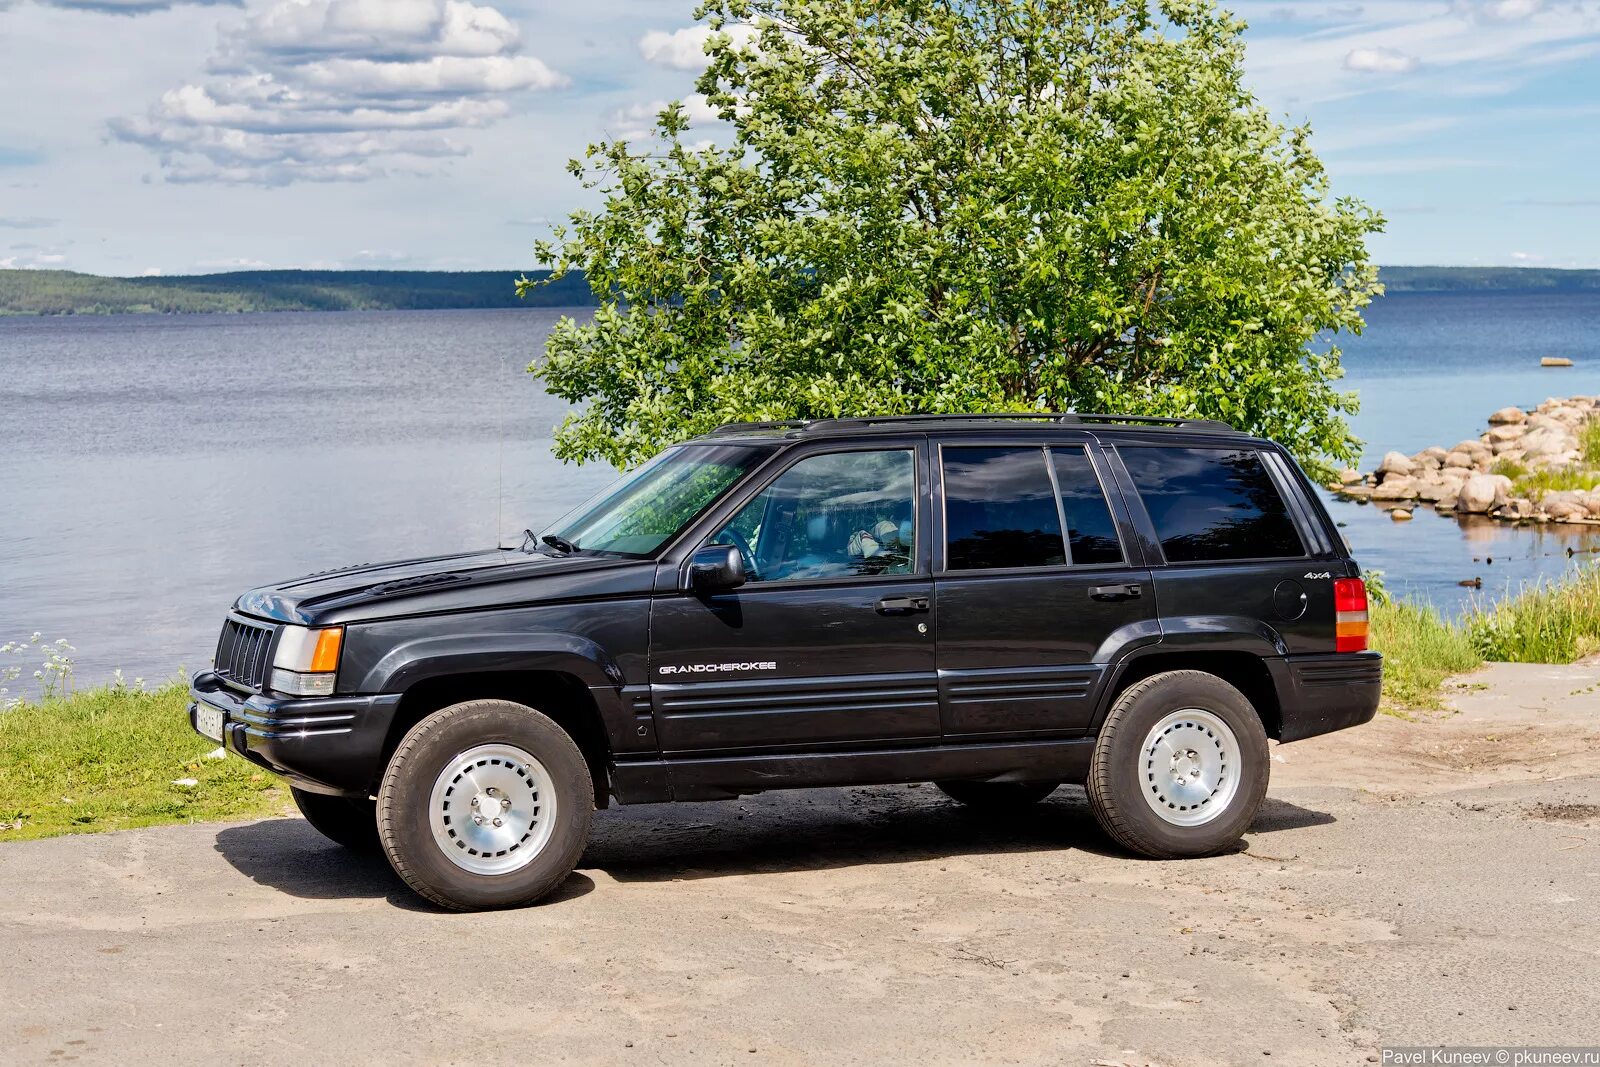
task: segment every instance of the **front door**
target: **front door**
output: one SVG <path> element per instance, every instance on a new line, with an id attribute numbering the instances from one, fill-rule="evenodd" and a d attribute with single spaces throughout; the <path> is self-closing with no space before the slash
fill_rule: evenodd
<path id="1" fill-rule="evenodd" d="M 938 652 L 944 734 L 949 740 L 1074 734 L 1089 727 L 1111 651 L 1159 638 L 1150 571 L 1135 562 L 1133 538 L 1118 493 L 1106 493 L 1110 475 L 1086 434 L 1048 443 L 992 443 L 952 438 L 938 448 L 943 490 L 943 523 L 936 590 L 940 622 Z"/>
<path id="2" fill-rule="evenodd" d="M 925 444 L 917 439 L 841 449 L 818 446 L 799 452 L 763 486 L 722 509 L 703 542 L 737 545 L 743 559 L 748 583 L 710 596 L 679 591 L 654 603 L 651 626 L 650 672 L 653 715 L 665 755 L 815 750 L 938 740 L 940 730 L 926 537 Z"/>

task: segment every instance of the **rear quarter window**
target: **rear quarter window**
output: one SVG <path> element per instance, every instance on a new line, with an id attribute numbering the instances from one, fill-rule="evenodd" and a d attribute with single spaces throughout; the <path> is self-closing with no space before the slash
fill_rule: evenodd
<path id="1" fill-rule="evenodd" d="M 1118 451 L 1156 529 L 1166 560 L 1171 563 L 1297 557 L 1307 554 L 1285 504 L 1257 451 L 1250 449 L 1156 446 L 1121 446 Z"/>

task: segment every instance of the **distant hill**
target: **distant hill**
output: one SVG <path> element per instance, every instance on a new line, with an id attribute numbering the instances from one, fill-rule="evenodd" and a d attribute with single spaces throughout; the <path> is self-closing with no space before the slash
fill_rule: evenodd
<path id="1" fill-rule="evenodd" d="M 34 315 L 404 309 L 515 308 L 591 305 L 595 301 L 582 275 L 571 275 L 552 285 L 534 290 L 524 299 L 517 298 L 514 283 L 519 271 L 436 272 L 432 271 L 250 271 L 203 275 L 114 278 L 63 271 L 0 270 L 0 315 Z M 548 272 L 527 272 L 530 278 L 548 277 Z"/>
<path id="2" fill-rule="evenodd" d="M 1600 291 L 1600 270 L 1540 268 L 1483 267 L 1389 266 L 1380 268 L 1380 280 L 1389 292 L 1504 291 Z"/>
<path id="3" fill-rule="evenodd" d="M 593 306 L 593 297 L 582 275 L 572 274 L 519 300 L 513 287 L 517 271 L 246 271 L 204 275 L 116 278 L 61 271 L 0 270 L 0 315 L 37 315 L 414 309 L 568 307 Z M 1389 292 L 1491 291 L 1600 291 L 1600 270 L 1398 266 L 1381 268 L 1380 276 Z M 529 272 L 530 277 L 547 277 L 549 272 Z"/>

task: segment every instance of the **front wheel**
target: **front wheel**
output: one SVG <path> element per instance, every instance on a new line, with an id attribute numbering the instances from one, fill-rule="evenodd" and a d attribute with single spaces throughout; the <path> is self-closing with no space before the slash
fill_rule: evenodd
<path id="1" fill-rule="evenodd" d="M 357 798 L 325 795 L 291 787 L 291 795 L 297 807 L 310 825 L 329 840 L 354 851 L 371 852 L 378 850 L 379 844 L 375 802 L 369 798 Z"/>
<path id="2" fill-rule="evenodd" d="M 586 761 L 571 737 L 550 718 L 531 708 L 505 701 L 479 700 L 448 707 L 424 719 L 405 736 L 388 765 L 378 795 L 378 823 L 383 846 L 394 869 L 411 888 L 434 903 L 453 910 L 504 908 L 535 902 L 555 889 L 573 870 L 586 843 L 594 806 L 593 782 Z"/>
<path id="3" fill-rule="evenodd" d="M 1182 670 L 1162 673 L 1140 681 L 1121 694 L 1110 711 L 1095 744 L 1087 786 L 1091 809 L 1104 830 L 1121 845 L 1150 858 L 1167 859 L 1214 855 L 1235 844 L 1252 822 L 1268 787 L 1269 759 L 1266 735 L 1257 711 L 1237 689 L 1216 676 L 1199 671 Z"/>

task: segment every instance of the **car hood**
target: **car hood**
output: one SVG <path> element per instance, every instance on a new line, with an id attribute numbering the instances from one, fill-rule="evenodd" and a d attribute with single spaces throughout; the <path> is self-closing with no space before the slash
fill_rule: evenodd
<path id="1" fill-rule="evenodd" d="M 518 549 L 494 549 L 485 551 L 359 565 L 323 571 L 248 591 L 235 602 L 235 610 L 243 615 L 303 625 L 340 623 L 412 614 L 461 610 L 591 595 L 615 596 L 632 592 L 647 593 L 654 581 L 654 562 L 577 554 L 562 556 L 528 552 Z"/>

